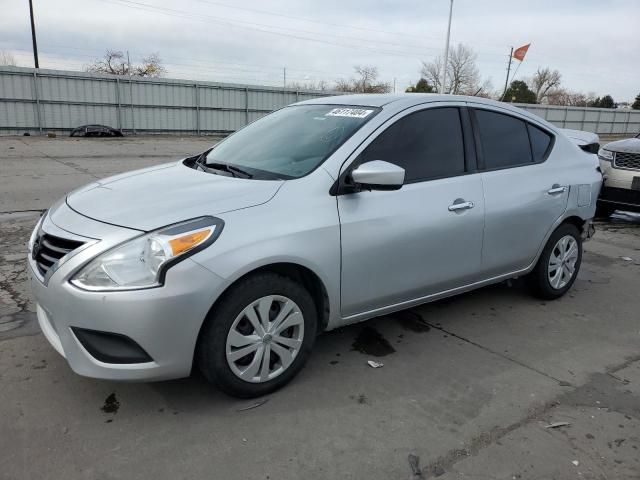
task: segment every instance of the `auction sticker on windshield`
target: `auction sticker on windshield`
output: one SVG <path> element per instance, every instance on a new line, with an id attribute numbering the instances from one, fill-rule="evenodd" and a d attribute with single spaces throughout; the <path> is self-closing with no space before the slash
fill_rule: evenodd
<path id="1" fill-rule="evenodd" d="M 344 108 L 336 108 L 325 114 L 325 116 L 349 117 L 354 118 L 364 118 L 371 114 L 373 110 L 366 109 Z"/>

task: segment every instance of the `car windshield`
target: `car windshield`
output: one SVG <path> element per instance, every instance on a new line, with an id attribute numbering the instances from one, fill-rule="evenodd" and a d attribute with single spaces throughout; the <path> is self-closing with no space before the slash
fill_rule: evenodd
<path id="1" fill-rule="evenodd" d="M 226 139 L 211 150 L 206 157 L 206 165 L 210 167 L 234 167 L 250 174 L 253 179 L 276 178 L 290 179 L 302 177 L 317 167 L 355 132 L 380 110 L 373 107 L 364 107 L 325 105 L 298 105 L 284 108 L 254 122 Z"/>

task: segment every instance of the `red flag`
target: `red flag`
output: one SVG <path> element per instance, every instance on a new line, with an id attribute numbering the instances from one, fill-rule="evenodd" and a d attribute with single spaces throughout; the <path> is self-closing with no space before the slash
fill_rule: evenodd
<path id="1" fill-rule="evenodd" d="M 523 46 L 516 49 L 513 53 L 513 58 L 514 58 L 522 62 L 531 44 L 528 44 Z"/>

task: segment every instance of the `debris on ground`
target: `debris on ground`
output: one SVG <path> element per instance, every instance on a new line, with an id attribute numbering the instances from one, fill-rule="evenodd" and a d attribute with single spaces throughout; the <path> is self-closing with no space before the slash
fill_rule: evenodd
<path id="1" fill-rule="evenodd" d="M 408 454 L 408 460 L 411 471 L 411 475 L 410 480 L 420 480 L 424 478 L 420 469 L 419 464 L 419 457 L 413 454 Z"/>
<path id="2" fill-rule="evenodd" d="M 269 398 L 266 398 L 248 406 L 238 409 L 237 412 L 241 412 L 253 409 L 261 406 L 268 402 Z"/>
<path id="3" fill-rule="evenodd" d="M 624 256 L 619 257 L 623 260 L 629 262 L 634 260 L 630 257 L 626 256 Z"/>
<path id="4" fill-rule="evenodd" d="M 92 125 L 84 125 L 76 128 L 71 131 L 70 136 L 73 137 L 79 136 L 80 137 L 124 137 L 122 131 L 105 125 L 90 124 Z"/>
<path id="5" fill-rule="evenodd" d="M 569 426 L 571 424 L 568 422 L 556 422 L 545 426 L 545 428 L 550 429 L 557 428 L 565 426 Z"/>
<path id="6" fill-rule="evenodd" d="M 577 467 L 578 465 L 579 467 L 579 462 L 578 460 L 574 460 L 573 459 L 572 464 Z"/>
<path id="7" fill-rule="evenodd" d="M 380 368 L 384 366 L 384 364 L 380 362 L 372 361 L 374 360 L 371 360 L 367 361 L 368 365 L 373 368 Z"/>

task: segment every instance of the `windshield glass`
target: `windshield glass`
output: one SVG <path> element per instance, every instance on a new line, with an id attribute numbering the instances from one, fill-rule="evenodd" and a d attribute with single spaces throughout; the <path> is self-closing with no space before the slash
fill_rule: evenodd
<path id="1" fill-rule="evenodd" d="M 215 167 L 217 163 L 237 167 L 251 174 L 252 178 L 299 178 L 311 172 L 363 125 L 380 110 L 373 107 L 360 107 L 325 105 L 298 105 L 284 108 L 268 115 L 249 125 L 221 142 L 207 154 L 205 165 Z"/>

